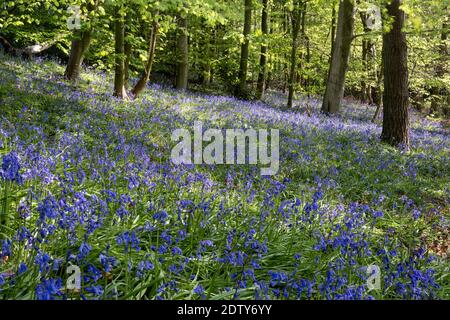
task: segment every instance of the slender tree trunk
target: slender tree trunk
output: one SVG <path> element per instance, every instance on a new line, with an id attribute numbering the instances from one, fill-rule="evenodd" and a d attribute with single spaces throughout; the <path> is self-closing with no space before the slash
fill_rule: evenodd
<path id="1" fill-rule="evenodd" d="M 143 73 L 136 84 L 132 91 L 133 96 L 136 98 L 144 89 L 149 79 L 151 73 L 152 67 L 154 60 L 156 45 L 159 26 L 158 22 L 153 21 L 149 36 L 149 46 L 147 60 Z"/>
<path id="2" fill-rule="evenodd" d="M 375 69 L 374 73 L 376 78 L 376 84 L 377 82 L 376 88 L 377 94 L 376 96 L 377 98 L 373 100 L 376 105 L 377 106 L 376 111 L 372 119 L 372 123 L 375 123 L 379 117 L 381 113 L 381 111 L 383 107 L 383 100 L 382 85 L 384 68 L 382 62 L 380 69 L 382 70 L 378 71 L 375 63 Z"/>
<path id="3" fill-rule="evenodd" d="M 121 98 L 127 98 L 127 95 L 125 87 L 125 67 L 124 62 L 125 58 L 124 53 L 124 33 L 125 27 L 124 18 L 121 12 L 121 8 L 122 7 L 118 6 L 114 9 L 116 10 L 115 15 L 115 66 L 114 89 L 114 96 Z"/>
<path id="4" fill-rule="evenodd" d="M 261 46 L 260 63 L 260 69 L 258 77 L 257 92 L 257 98 L 262 99 L 264 95 L 266 87 L 267 71 L 267 44 L 263 43 Z M 263 0 L 263 5 L 261 21 L 261 29 L 264 39 L 266 39 L 268 32 L 268 0 Z"/>
<path id="5" fill-rule="evenodd" d="M 439 46 L 439 50 L 440 58 L 436 62 L 434 70 L 436 78 L 442 78 L 448 71 L 446 68 L 446 63 L 448 60 L 449 54 L 447 44 L 450 22 L 448 16 L 442 25 L 441 38 L 441 42 Z M 440 112 L 439 107 L 441 103 L 444 105 L 448 105 L 450 101 L 448 89 L 444 88 L 441 88 L 437 86 L 433 86 L 430 91 L 432 98 L 430 112 L 431 114 Z M 448 113 L 450 110 L 445 110 L 445 108 L 441 111 L 444 111 L 444 113 Z M 447 96 L 447 98 L 444 97 Z"/>
<path id="6" fill-rule="evenodd" d="M 218 42 L 218 30 L 219 32 L 218 27 L 215 27 L 214 30 L 213 39 L 212 37 L 213 46 L 212 44 L 213 50 L 210 50 L 210 51 L 212 55 L 212 59 L 215 60 L 219 57 Z M 210 64 L 210 77 L 209 81 L 210 83 L 214 83 L 215 70 Z"/>
<path id="7" fill-rule="evenodd" d="M 283 68 L 283 87 L 282 91 L 284 95 L 285 94 L 288 86 L 288 62 L 287 64 L 288 58 L 286 52 L 284 55 L 284 60 L 282 68 Z M 289 30 L 288 16 L 286 12 L 286 8 L 283 11 L 283 33 L 285 36 L 289 36 L 290 31 Z"/>
<path id="8" fill-rule="evenodd" d="M 204 46 L 204 59 L 202 59 L 202 83 L 204 86 L 208 86 L 210 84 L 211 80 L 211 45 L 210 32 L 205 32 L 203 37 L 202 42 Z M 205 24 L 202 26 L 209 29 L 207 25 Z"/>
<path id="9" fill-rule="evenodd" d="M 338 112 L 344 94 L 345 78 L 349 59 L 354 27 L 354 13 L 355 11 L 354 0 L 341 0 L 339 8 L 338 26 L 331 63 L 329 71 L 327 84 L 322 107 L 322 112 L 329 114 Z"/>
<path id="10" fill-rule="evenodd" d="M 307 50 L 306 60 L 307 66 L 309 66 L 311 62 L 311 53 L 310 42 L 310 38 L 306 35 L 305 34 L 305 38 Z M 305 83 L 305 89 L 308 93 L 308 90 L 310 86 L 310 77 L 308 76 L 306 76 Z"/>
<path id="11" fill-rule="evenodd" d="M 266 66 L 266 70 L 267 74 L 265 84 L 265 91 L 269 90 L 271 86 L 271 83 L 274 69 L 276 72 L 276 62 L 272 64 L 274 64 L 275 65 L 271 67 L 273 68 L 268 68 L 270 64 L 271 60 L 272 62 L 270 55 L 268 55 L 267 58 Z M 269 34 L 272 35 L 274 31 L 274 23 L 275 19 L 274 19 L 273 15 L 271 15 L 270 20 L 270 25 Z"/>
<path id="12" fill-rule="evenodd" d="M 188 53 L 189 55 L 188 48 L 188 22 L 187 17 L 182 17 L 181 14 L 178 18 L 178 36 L 177 43 L 178 59 L 177 68 L 176 83 L 175 88 L 182 90 L 186 90 L 188 85 L 188 74 L 189 62 Z"/>
<path id="13" fill-rule="evenodd" d="M 127 14 L 126 21 L 125 30 L 124 51 L 125 56 L 124 65 L 124 83 L 125 89 L 128 89 L 129 77 L 129 69 L 132 51 L 132 46 L 130 41 L 130 37 L 131 31 L 130 33 L 131 20 L 131 16 Z"/>
<path id="14" fill-rule="evenodd" d="M 305 2 L 304 5 L 302 12 L 301 19 L 301 28 L 300 32 L 301 36 L 301 42 L 303 46 L 303 47 L 307 46 L 306 41 L 307 43 L 306 28 L 306 20 L 307 2 Z M 307 53 L 303 49 L 300 55 L 299 69 L 298 82 L 301 86 L 305 86 L 304 70 L 305 60 L 305 52 L 307 56 Z"/>
<path id="15" fill-rule="evenodd" d="M 290 67 L 288 85 L 288 98 L 287 107 L 288 109 L 292 108 L 293 104 L 294 93 L 296 78 L 297 55 L 298 41 L 299 34 L 301 22 L 301 18 L 303 7 L 303 3 L 300 1 L 296 1 L 294 4 L 294 9 L 292 13 L 292 43 L 291 50 Z"/>
<path id="16" fill-rule="evenodd" d="M 372 86 L 370 80 L 371 78 L 376 77 L 376 70 L 374 73 L 372 66 L 375 59 L 375 46 L 373 42 L 370 38 L 363 38 L 362 43 L 363 50 L 362 51 L 362 60 L 364 72 L 364 76 L 361 82 L 361 92 L 362 100 L 370 104 L 374 103 L 372 95 Z M 374 29 L 369 25 L 369 19 L 373 19 L 368 12 L 361 12 L 360 15 L 363 27 L 365 33 L 368 33 Z"/>
<path id="17" fill-rule="evenodd" d="M 383 35 L 383 54 L 384 76 L 384 103 L 383 126 L 381 137 L 382 141 L 394 146 L 400 146 L 408 150 L 409 144 L 408 85 L 408 61 L 406 36 L 402 29 L 405 21 L 405 13 L 401 10 L 402 0 L 393 0 L 387 6 L 387 14 L 394 19 L 394 20 L 389 32 Z"/>
<path id="18" fill-rule="evenodd" d="M 129 68 L 131 57 L 132 48 L 130 43 L 126 41 L 125 40 L 124 51 L 125 58 L 124 61 L 124 85 L 126 89 L 128 89 L 129 79 Z"/>
<path id="19" fill-rule="evenodd" d="M 244 28 L 243 32 L 244 40 L 241 46 L 241 53 L 239 75 L 239 85 L 237 89 L 236 96 L 243 98 L 248 98 L 247 79 L 248 64 L 249 54 L 249 37 L 251 30 L 252 5 L 252 0 L 244 0 L 245 9 Z"/>
<path id="20" fill-rule="evenodd" d="M 361 99 L 363 102 L 367 102 L 367 85 L 368 87 L 367 80 L 367 75 L 368 55 L 368 44 L 366 39 L 362 39 L 362 60 L 364 75 L 361 80 Z"/>

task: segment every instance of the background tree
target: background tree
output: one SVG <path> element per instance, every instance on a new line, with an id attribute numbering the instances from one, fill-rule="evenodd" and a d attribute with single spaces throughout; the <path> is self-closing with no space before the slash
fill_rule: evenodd
<path id="1" fill-rule="evenodd" d="M 259 66 L 260 68 L 258 76 L 257 91 L 257 98 L 261 100 L 264 95 L 266 87 L 267 67 L 266 68 L 267 62 L 267 44 L 265 40 L 261 45 L 261 50 L 260 61 Z M 269 30 L 268 25 L 268 11 L 269 9 L 268 4 L 268 0 L 262 0 L 262 4 L 263 8 L 262 7 L 261 24 L 261 30 L 263 37 L 267 36 Z"/>
<path id="2" fill-rule="evenodd" d="M 125 18 L 126 14 L 125 12 L 124 5 L 115 5 L 114 19 L 115 35 L 115 62 L 114 85 L 114 96 L 121 98 L 127 98 L 127 93 L 125 87 L 125 58 L 124 54 L 125 34 Z"/>
<path id="3" fill-rule="evenodd" d="M 247 97 L 248 93 L 247 88 L 247 76 L 248 68 L 249 50 L 249 46 L 250 40 L 249 38 L 251 30 L 252 6 L 252 0 L 244 0 L 245 11 L 245 16 L 243 34 L 243 41 L 241 45 L 241 52 L 239 72 L 239 84 L 236 95 L 239 97 Z"/>
<path id="4" fill-rule="evenodd" d="M 372 91 L 372 87 L 370 81 L 370 77 L 374 74 L 372 73 L 373 65 L 373 61 L 375 57 L 375 45 L 371 38 L 372 37 L 362 37 L 362 65 L 364 73 L 364 77 L 362 77 L 361 85 L 361 89 L 362 95 L 361 97 L 362 101 L 371 104 L 373 103 Z M 365 9 L 360 12 L 360 16 L 364 32 L 364 33 L 369 34 L 373 30 L 374 22 L 375 17 L 373 12 L 369 9 Z"/>
<path id="5" fill-rule="evenodd" d="M 448 116 L 450 113 L 450 91 L 445 84 L 445 77 L 449 77 L 449 62 L 448 39 L 448 35 L 450 32 L 450 18 L 449 15 L 443 18 L 442 27 L 440 34 L 440 41 L 437 46 L 438 55 L 434 65 L 434 75 L 438 81 L 431 85 L 430 92 L 432 96 L 430 110 L 430 114 L 438 114 L 442 112 Z M 448 2 L 443 4 L 443 11 L 449 12 L 450 8 L 450 3 Z"/>
<path id="6" fill-rule="evenodd" d="M 327 113 L 338 113 L 344 93 L 345 79 L 349 61 L 351 45 L 353 39 L 354 21 L 354 13 L 355 11 L 354 0 L 340 0 L 337 32 L 333 47 L 333 51 L 324 98 L 323 99 L 322 112 Z"/>
<path id="7" fill-rule="evenodd" d="M 154 61 L 158 34 L 159 30 L 159 23 L 157 20 L 157 14 L 153 19 L 153 21 L 150 29 L 149 38 L 148 56 L 145 65 L 144 70 L 142 74 L 136 84 L 132 90 L 132 94 L 136 97 L 143 91 L 150 77 L 151 72 Z"/>
<path id="8" fill-rule="evenodd" d="M 177 50 L 177 68 L 176 83 L 175 87 L 178 89 L 185 90 L 187 89 L 188 81 L 189 57 L 188 29 L 188 18 L 186 10 L 182 10 L 177 18 L 178 29 Z"/>
<path id="9" fill-rule="evenodd" d="M 288 85 L 289 89 L 288 93 L 288 97 L 287 108 L 292 108 L 293 102 L 295 85 L 296 79 L 297 57 L 298 39 L 300 30 L 302 13 L 305 9 L 305 5 L 304 1 L 300 0 L 296 0 L 294 3 L 293 8 L 290 15 L 292 24 L 292 43 L 290 63 L 290 67 Z"/>

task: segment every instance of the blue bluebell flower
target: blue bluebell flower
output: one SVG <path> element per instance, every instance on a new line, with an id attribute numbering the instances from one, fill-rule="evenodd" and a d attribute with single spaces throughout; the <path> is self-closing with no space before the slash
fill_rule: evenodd
<path id="1" fill-rule="evenodd" d="M 21 185 L 23 181 L 23 177 L 20 173 L 20 168 L 21 168 L 19 160 L 17 153 L 13 151 L 8 154 L 4 156 L 3 156 L 1 169 L 0 173 L 0 177 L 4 180 L 9 181 L 13 181 Z"/>
<path id="2" fill-rule="evenodd" d="M 205 291 L 203 286 L 200 284 L 196 286 L 193 291 L 194 293 L 200 296 L 204 299 L 205 298 L 204 291 Z"/>
<path id="3" fill-rule="evenodd" d="M 18 273 L 19 275 L 25 273 L 28 269 L 25 263 L 20 263 L 18 269 Z"/>
<path id="4" fill-rule="evenodd" d="M 92 285 L 94 286 L 89 286 L 85 288 L 85 291 L 89 293 L 91 293 L 96 296 L 102 296 L 104 291 L 102 286 L 100 285 Z"/>
<path id="5" fill-rule="evenodd" d="M 55 279 L 47 279 L 49 280 L 44 279 L 36 288 L 35 292 L 36 294 L 36 298 L 39 300 L 55 300 L 57 297 L 62 295 L 61 288 L 62 290 L 62 280 L 59 278 Z"/>

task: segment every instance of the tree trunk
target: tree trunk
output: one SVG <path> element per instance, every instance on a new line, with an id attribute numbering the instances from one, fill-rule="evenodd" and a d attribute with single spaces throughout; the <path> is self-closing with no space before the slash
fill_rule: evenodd
<path id="1" fill-rule="evenodd" d="M 114 9 L 116 10 L 115 15 L 115 66 L 114 89 L 114 96 L 121 98 L 127 98 L 127 95 L 125 87 L 125 68 L 124 59 L 125 61 L 124 52 L 124 33 L 125 27 L 124 18 L 121 12 L 121 7 L 118 6 Z"/>
<path id="2" fill-rule="evenodd" d="M 377 120 L 380 115 L 382 109 L 382 105 L 381 104 L 377 104 L 375 113 L 371 120 L 372 123 L 376 123 Z"/>
<path id="3" fill-rule="evenodd" d="M 239 85 L 237 89 L 236 96 L 243 98 L 248 98 L 247 83 L 248 60 L 249 56 L 249 37 L 251 30 L 252 5 L 252 0 L 244 0 L 245 9 L 244 28 L 243 32 L 244 40 L 241 46 L 241 53 L 239 75 Z"/>
<path id="4" fill-rule="evenodd" d="M 81 65 L 84 59 L 84 56 L 87 51 L 91 41 L 91 30 L 87 30 L 79 33 L 79 39 L 73 39 L 71 45 L 71 49 L 69 58 L 64 75 L 67 80 L 74 81 L 79 78 Z"/>
<path id="5" fill-rule="evenodd" d="M 370 38 L 363 38 L 362 43 L 363 50 L 362 51 L 362 61 L 364 72 L 364 76 L 361 82 L 361 92 L 362 100 L 370 104 L 373 104 L 372 90 L 371 79 L 376 78 L 376 70 L 374 71 L 372 66 L 375 59 L 375 45 Z M 368 12 L 361 12 L 360 15 L 363 27 L 365 33 L 370 33 L 373 29 L 369 24 L 369 19 L 373 19 Z"/>
<path id="6" fill-rule="evenodd" d="M 305 2 L 304 5 L 302 12 L 301 19 L 301 27 L 300 31 L 301 37 L 301 42 L 305 48 L 306 47 L 307 47 L 306 24 L 306 20 L 307 2 Z M 300 56 L 299 68 L 298 81 L 299 84 L 304 87 L 305 85 L 304 69 L 305 61 L 305 52 L 308 57 L 308 53 L 303 50 L 302 49 Z"/>
<path id="7" fill-rule="evenodd" d="M 301 18 L 303 7 L 303 3 L 300 1 L 296 1 L 294 4 L 294 9 L 291 16 L 292 24 L 292 42 L 290 63 L 290 67 L 288 85 L 288 98 L 287 107 L 288 109 L 292 108 L 293 104 L 294 92 L 296 80 L 296 73 L 297 57 L 298 39 L 300 28 L 301 22 Z"/>
<path id="8" fill-rule="evenodd" d="M 368 42 L 367 40 L 363 38 L 362 41 L 362 62 L 364 74 L 361 80 L 361 99 L 364 103 L 367 102 L 367 86 L 368 88 L 367 80 L 367 76 L 368 56 Z"/>
<path id="9" fill-rule="evenodd" d="M 85 54 L 89 48 L 92 36 L 92 28 L 82 31 L 77 31 L 76 34 L 75 39 L 72 40 L 71 45 L 71 49 L 68 62 L 65 70 L 64 77 L 71 81 L 75 81 L 79 78 L 81 66 L 83 62 Z M 97 9 L 98 5 L 98 0 L 93 3 L 89 2 L 86 6 L 89 13 Z"/>
<path id="10" fill-rule="evenodd" d="M 159 30 L 159 26 L 158 22 L 154 21 L 151 28 L 149 38 L 149 47 L 147 61 L 143 73 L 136 84 L 132 91 L 133 96 L 136 98 L 144 89 L 149 79 L 151 73 L 152 67 L 154 60 L 156 46 L 158 30 Z"/>
<path id="11" fill-rule="evenodd" d="M 402 30 L 405 20 L 405 13 L 401 10 L 402 0 L 393 0 L 387 6 L 387 14 L 393 18 L 394 20 L 389 32 L 383 35 L 383 54 L 384 76 L 384 104 L 383 127 L 381 137 L 382 141 L 394 146 L 400 146 L 408 150 L 409 144 L 409 126 L 408 103 L 408 64 L 406 35 Z"/>
<path id="12" fill-rule="evenodd" d="M 130 41 L 130 36 L 131 32 L 130 27 L 132 22 L 131 19 L 131 15 L 127 15 L 126 19 L 124 47 L 125 60 L 124 61 L 124 83 L 125 89 L 128 89 L 129 77 L 129 67 L 131 58 L 132 50 L 132 45 Z"/>
<path id="13" fill-rule="evenodd" d="M 375 62 L 374 72 L 376 79 L 376 96 L 375 94 L 376 100 L 374 97 L 372 101 L 376 104 L 377 108 L 375 113 L 372 119 L 372 123 L 375 123 L 379 117 L 381 113 L 381 111 L 383 107 L 383 100 L 382 85 L 384 68 L 382 63 L 380 69 L 380 71 L 377 70 L 377 67 Z"/>
<path id="14" fill-rule="evenodd" d="M 182 90 L 186 90 L 188 83 L 188 70 L 189 66 L 188 53 L 188 30 L 187 32 L 188 24 L 187 17 L 182 17 L 181 14 L 178 18 L 178 36 L 177 43 L 178 59 L 177 68 L 176 83 L 175 88 Z"/>
<path id="15" fill-rule="evenodd" d="M 283 94 L 285 94 L 288 86 L 288 58 L 286 53 L 284 53 L 284 56 L 282 68 L 283 72 L 283 86 L 282 90 Z M 285 8 L 283 11 L 283 35 L 288 36 L 290 32 L 289 30 L 288 17 L 287 13 Z"/>
<path id="16" fill-rule="evenodd" d="M 311 53 L 310 42 L 310 38 L 306 35 L 305 34 L 306 50 L 307 48 L 306 58 L 306 62 L 307 66 L 310 66 L 311 60 Z M 305 91 L 308 92 L 310 85 L 310 78 L 308 74 L 305 79 Z"/>
<path id="17" fill-rule="evenodd" d="M 441 78 L 448 72 L 446 68 L 446 64 L 448 60 L 448 56 L 449 54 L 447 45 L 447 41 L 449 30 L 449 18 L 447 17 L 442 26 L 441 37 L 441 41 L 439 47 L 440 58 L 436 62 L 434 70 L 436 78 Z M 430 114 L 438 113 L 440 112 L 439 108 L 440 104 L 445 105 L 449 105 L 449 96 L 448 89 L 437 86 L 433 86 L 430 91 L 432 96 L 431 103 Z M 444 109 L 444 113 L 447 114 L 449 110 Z"/>
<path id="18" fill-rule="evenodd" d="M 330 62 L 331 64 L 331 60 L 333 55 L 335 42 L 336 32 L 336 4 L 333 0 L 332 16 L 331 27 L 331 54 L 329 63 Z"/>
<path id="19" fill-rule="evenodd" d="M 332 59 L 329 71 L 327 84 L 322 107 L 322 112 L 329 114 L 338 112 L 344 94 L 345 78 L 349 59 L 354 27 L 354 10 L 355 12 L 354 0 L 341 0 L 340 2 L 337 32 L 333 50 Z"/>
<path id="20" fill-rule="evenodd" d="M 271 69 L 267 67 L 270 65 L 271 59 L 270 61 L 270 56 L 267 56 L 266 66 L 266 70 L 267 74 L 265 84 L 265 92 L 270 89 L 271 85 L 272 78 L 274 70 L 276 73 L 277 64 L 275 60 Z M 275 19 L 272 14 L 270 18 L 270 26 L 269 33 L 271 36 L 274 32 L 274 29 Z"/>
<path id="21" fill-rule="evenodd" d="M 202 83 L 204 86 L 208 86 L 210 84 L 211 80 L 211 43 L 210 32 L 205 32 L 202 38 L 202 43 L 204 47 L 204 56 L 202 60 L 202 72 L 201 77 Z M 202 27 L 206 29 L 210 29 L 209 28 L 206 23 L 201 25 L 203 26 Z"/>
<path id="22" fill-rule="evenodd" d="M 260 63 L 260 69 L 258 77 L 257 92 L 257 98 L 262 99 L 264 95 L 266 87 L 267 69 L 266 65 L 267 63 L 267 44 L 263 43 L 261 46 Z M 264 38 L 263 42 L 267 38 L 268 30 L 268 0 L 263 0 L 263 5 L 261 21 L 261 30 Z"/>

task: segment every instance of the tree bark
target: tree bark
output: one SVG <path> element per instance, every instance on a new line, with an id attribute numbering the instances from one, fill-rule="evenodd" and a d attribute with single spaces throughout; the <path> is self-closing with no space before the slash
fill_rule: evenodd
<path id="1" fill-rule="evenodd" d="M 394 19 L 392 25 L 388 33 L 383 34 L 383 54 L 384 76 L 384 103 L 383 126 L 381 140 L 393 146 L 400 146 L 405 149 L 409 149 L 409 134 L 408 95 L 408 64 L 406 34 L 402 31 L 405 20 L 405 14 L 401 7 L 403 0 L 393 0 L 387 6 L 387 14 Z"/>
<path id="2" fill-rule="evenodd" d="M 132 45 L 130 41 L 130 37 L 131 33 L 130 27 L 132 22 L 131 19 L 131 15 L 127 15 L 126 20 L 125 30 L 124 51 L 125 56 L 124 65 L 124 83 L 125 89 L 128 89 L 129 77 L 129 68 L 131 59 L 132 51 Z"/>
<path id="3" fill-rule="evenodd" d="M 124 39 L 125 27 L 124 18 L 121 12 L 121 8 L 122 7 L 118 6 L 114 9 L 116 10 L 115 15 L 115 66 L 114 89 L 114 96 L 123 99 L 127 98 L 127 95 L 125 87 L 125 68 L 124 59 L 125 61 L 124 52 Z"/>
<path id="4" fill-rule="evenodd" d="M 263 42 L 261 46 L 260 63 L 259 62 L 260 68 L 258 76 L 257 91 L 257 98 L 262 99 L 264 95 L 266 87 L 267 71 L 267 44 Z M 261 29 L 265 42 L 268 32 L 268 0 L 263 0 L 262 2 L 263 6 L 261 20 Z"/>
<path id="5" fill-rule="evenodd" d="M 376 78 L 376 99 L 373 99 L 373 101 L 376 105 L 377 106 L 376 111 L 371 121 L 374 123 L 376 122 L 380 115 L 383 107 L 383 97 L 382 88 L 383 76 L 384 68 L 382 63 L 380 69 L 380 71 L 377 70 L 377 67 L 375 63 L 375 69 L 374 73 Z"/>
<path id="6" fill-rule="evenodd" d="M 149 47 L 147 61 L 143 73 L 136 84 L 132 91 L 133 96 L 136 98 L 144 89 L 149 79 L 151 73 L 152 67 L 154 60 L 156 45 L 159 26 L 158 22 L 154 21 L 151 28 L 149 38 Z"/>
<path id="7" fill-rule="evenodd" d="M 322 112 L 329 114 L 337 113 L 339 111 L 342 98 L 344 94 L 345 78 L 350 54 L 351 44 L 353 39 L 354 23 L 354 13 L 355 11 L 354 0 L 340 0 L 339 13 L 336 37 L 328 76 L 327 84 L 322 107 Z"/>
<path id="8" fill-rule="evenodd" d="M 204 54 L 201 65 L 202 69 L 201 78 L 202 83 L 204 86 L 208 86 L 211 82 L 211 43 L 210 32 L 205 32 L 202 37 L 202 44 L 204 48 Z M 202 28 L 208 30 L 210 29 L 205 22 L 203 25 L 202 23 Z"/>
<path id="9" fill-rule="evenodd" d="M 288 98 L 287 107 L 288 109 L 292 108 L 293 104 L 294 92 L 296 80 L 296 74 L 297 56 L 298 40 L 301 23 L 302 10 L 304 10 L 302 1 L 296 1 L 294 4 L 294 9 L 291 16 L 292 24 L 292 42 L 290 62 L 290 67 L 288 83 Z"/>
<path id="10" fill-rule="evenodd" d="M 178 59 L 177 68 L 176 83 L 175 88 L 182 90 L 186 90 L 188 85 L 188 70 L 189 66 L 188 53 L 189 55 L 188 48 L 188 32 L 187 30 L 188 26 L 188 22 L 187 17 L 182 17 L 181 14 L 178 18 L 178 36 L 177 43 Z"/>
<path id="11" fill-rule="evenodd" d="M 265 88 L 264 92 L 265 91 L 269 90 L 271 86 L 271 83 L 274 70 L 276 72 L 277 66 L 276 68 L 277 63 L 275 63 L 275 67 L 273 67 L 269 69 L 267 65 L 270 61 L 269 58 L 271 57 L 267 57 L 266 67 L 267 77 L 266 75 Z M 271 36 L 274 32 L 274 29 L 275 19 L 272 14 L 270 21 L 270 26 L 269 33 Z"/>
<path id="12" fill-rule="evenodd" d="M 364 74 L 361 80 L 361 99 L 363 102 L 367 102 L 368 97 L 367 96 L 367 87 L 368 89 L 367 76 L 368 56 L 368 45 L 367 40 L 363 38 L 362 41 L 362 62 Z"/>
<path id="13" fill-rule="evenodd" d="M 299 70 L 298 79 L 298 83 L 304 88 L 306 84 L 305 83 L 304 71 L 305 59 L 305 55 L 307 61 L 309 58 L 309 56 L 308 52 L 309 48 L 308 40 L 306 34 L 306 18 L 307 6 L 307 2 L 305 2 L 304 5 L 301 16 L 301 27 L 300 31 L 301 37 L 301 42 L 304 47 L 306 47 L 307 50 L 302 50 L 300 55 Z"/>
<path id="14" fill-rule="evenodd" d="M 249 37 L 251 30 L 252 5 L 252 0 L 244 0 L 245 9 L 244 28 L 243 32 L 244 40 L 241 46 L 241 53 L 239 75 L 239 85 L 237 89 L 236 96 L 243 98 L 248 98 L 247 81 L 248 62 L 249 54 Z"/>
<path id="15" fill-rule="evenodd" d="M 283 66 L 282 64 L 283 76 L 283 86 L 282 90 L 283 94 L 285 94 L 288 86 L 288 79 L 289 81 L 288 72 L 289 67 L 288 64 L 288 57 L 286 53 L 284 53 Z M 286 9 L 284 9 L 283 12 L 283 34 L 288 37 L 290 33 L 288 19 L 288 14 L 286 13 Z"/>
<path id="16" fill-rule="evenodd" d="M 373 70 L 373 63 L 375 59 L 375 45 L 371 39 L 363 38 L 362 43 L 362 61 L 364 72 L 364 76 L 361 82 L 361 92 L 362 100 L 372 105 L 374 101 L 372 95 L 372 86 L 370 80 L 376 77 L 376 71 Z M 371 17 L 368 12 L 361 12 L 360 15 L 363 27 L 365 33 L 369 33 L 374 29 L 369 26 L 368 22 Z"/>
<path id="17" fill-rule="evenodd" d="M 333 0 L 332 16 L 331 27 L 331 51 L 330 62 L 331 64 L 331 59 L 333 55 L 335 42 L 336 32 L 336 14 L 337 16 L 336 9 L 336 4 Z"/>
<path id="18" fill-rule="evenodd" d="M 87 51 L 91 41 L 91 30 L 87 30 L 79 33 L 79 39 L 73 39 L 71 45 L 71 49 L 69 58 L 64 75 L 67 80 L 74 81 L 79 78 L 81 66 L 83 62 L 85 54 Z"/>

